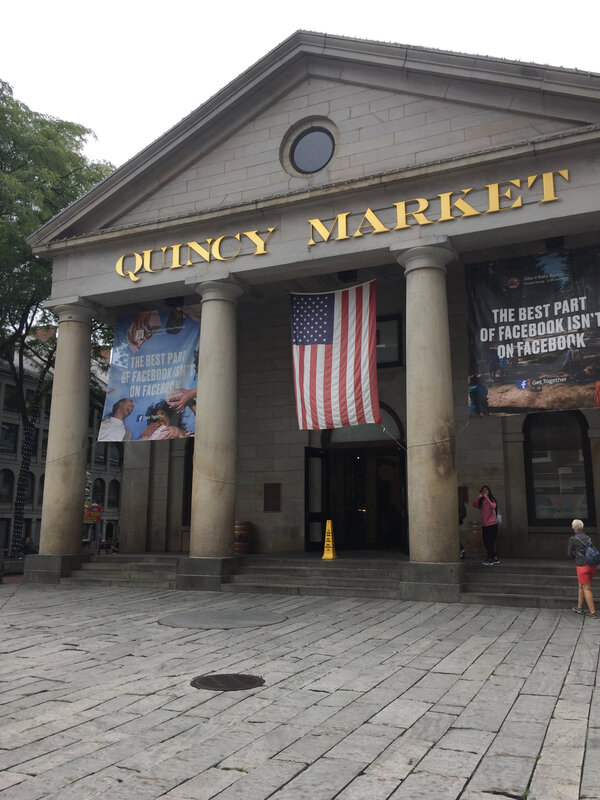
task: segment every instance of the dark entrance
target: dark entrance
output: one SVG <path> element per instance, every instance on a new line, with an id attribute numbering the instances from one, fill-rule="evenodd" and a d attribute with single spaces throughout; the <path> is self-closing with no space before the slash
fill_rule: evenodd
<path id="1" fill-rule="evenodd" d="M 341 550 L 395 550 L 408 553 L 405 452 L 394 440 L 401 442 L 404 438 L 400 423 L 390 410 L 382 409 L 385 427 L 392 437 L 379 425 L 367 425 L 324 432 L 322 449 L 307 448 L 305 497 L 306 505 L 306 550 L 322 549 L 326 519 L 332 519 L 335 547 Z"/>
<path id="2" fill-rule="evenodd" d="M 404 468 L 404 460 L 397 450 L 368 445 L 360 448 L 338 448 L 329 450 L 329 508 L 333 526 L 336 547 L 353 550 L 368 549 L 392 549 L 408 553 Z"/>

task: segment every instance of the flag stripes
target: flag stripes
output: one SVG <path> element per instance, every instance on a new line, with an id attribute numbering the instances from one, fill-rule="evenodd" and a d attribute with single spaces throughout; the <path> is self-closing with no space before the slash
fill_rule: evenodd
<path id="1" fill-rule="evenodd" d="M 375 280 L 365 284 L 334 292 L 315 294 L 291 294 L 294 383 L 299 429 L 320 429 L 342 427 L 381 421 L 377 387 L 376 344 L 376 305 Z"/>

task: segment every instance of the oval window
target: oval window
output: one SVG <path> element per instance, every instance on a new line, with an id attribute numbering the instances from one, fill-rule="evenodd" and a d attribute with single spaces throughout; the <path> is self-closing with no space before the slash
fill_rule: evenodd
<path id="1" fill-rule="evenodd" d="M 332 135 L 326 130 L 322 128 L 312 128 L 297 135 L 290 149 L 290 160 L 294 168 L 299 172 L 308 174 L 317 172 L 325 167 L 333 156 L 335 144 Z"/>

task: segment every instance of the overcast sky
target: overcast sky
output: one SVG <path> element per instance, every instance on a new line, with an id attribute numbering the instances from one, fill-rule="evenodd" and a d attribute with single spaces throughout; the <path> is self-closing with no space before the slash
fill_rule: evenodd
<path id="1" fill-rule="evenodd" d="M 575 4 L 557 0 L 505 0 L 501 3 L 436 0 L 379 0 L 375 2 L 304 0 L 292 4 L 277 0 L 193 2 L 189 0 L 103 0 L 94 4 L 71 0 L 9 0 L 2 13 L 3 33 L 0 51 L 0 77 L 13 86 L 15 97 L 34 110 L 86 125 L 96 133 L 97 141 L 90 142 L 86 151 L 91 158 L 108 160 L 119 166 L 146 146 L 298 29 L 513 59 L 600 73 L 600 49 L 598 42 L 600 3 L 596 0 L 579 0 Z"/>

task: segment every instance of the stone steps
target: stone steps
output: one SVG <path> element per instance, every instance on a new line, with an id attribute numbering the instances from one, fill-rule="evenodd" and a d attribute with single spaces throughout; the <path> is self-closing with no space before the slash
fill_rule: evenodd
<path id="1" fill-rule="evenodd" d="M 93 585 L 97 586 L 155 588 L 176 589 L 176 580 L 177 558 L 161 556 L 106 555 L 93 557 L 82 564 L 80 569 L 76 570 L 68 577 L 61 579 L 61 584 L 70 585 Z"/>
<path id="2" fill-rule="evenodd" d="M 313 553 L 287 556 L 245 556 L 237 573 L 223 577 L 222 591 L 228 593 L 272 594 L 359 597 L 378 599 L 402 599 L 401 590 L 406 558 L 396 554 L 363 557 L 359 554 L 343 554 L 333 561 L 324 561 Z M 549 608 L 570 608 L 577 598 L 577 585 L 574 567 L 567 562 L 504 559 L 500 565 L 490 567 L 473 560 L 466 562 L 466 577 L 460 596 L 460 602 L 475 604 Z M 159 554 L 93 556 L 68 578 L 63 578 L 60 583 L 121 587 L 133 586 L 176 589 L 178 556 Z"/>
<path id="3" fill-rule="evenodd" d="M 470 591 L 461 593 L 460 598 L 460 603 L 471 604 L 478 604 L 486 606 L 504 606 L 532 608 L 568 609 L 574 605 L 574 599 L 577 595 L 577 589 L 575 589 L 575 594 L 568 600 L 562 597 L 547 596 L 541 597 L 532 596 L 527 593 L 512 594 L 508 593 L 495 593 L 489 592 L 479 593 Z"/>
<path id="4" fill-rule="evenodd" d="M 489 605 L 515 606 L 544 608 L 570 608 L 577 598 L 577 581 L 574 567 L 567 562 L 531 561 L 514 561 L 509 559 L 496 566 L 485 566 L 473 563 L 469 564 L 466 577 L 466 581 L 460 596 L 461 602 Z"/>
<path id="5" fill-rule="evenodd" d="M 372 588 L 343 585 L 334 586 L 330 585 L 314 585 L 309 583 L 303 584 L 296 582 L 278 585 L 271 583 L 241 583 L 230 582 L 222 584 L 221 591 L 229 593 L 277 594 L 308 596 L 353 597 L 363 597 L 371 599 L 399 599 L 398 589 Z"/>
<path id="6" fill-rule="evenodd" d="M 261 556 L 245 558 L 242 567 L 222 585 L 222 591 L 231 593 L 238 592 L 360 597 L 400 599 L 399 585 L 401 580 L 402 559 L 341 558 L 326 563 L 315 557 L 293 558 Z M 574 567 L 566 562 L 517 560 L 507 559 L 497 566 L 483 566 L 478 560 L 466 563 L 466 580 L 460 596 L 461 602 L 470 603 L 530 607 L 569 608 L 578 594 Z"/>
<path id="7" fill-rule="evenodd" d="M 400 595 L 398 589 L 403 559 L 346 558 L 324 561 L 318 557 L 308 555 L 304 557 L 290 558 L 271 556 L 245 557 L 241 568 L 221 585 L 222 592 L 235 593 L 268 593 L 349 597 L 361 597 L 379 599 L 397 599 Z"/>

